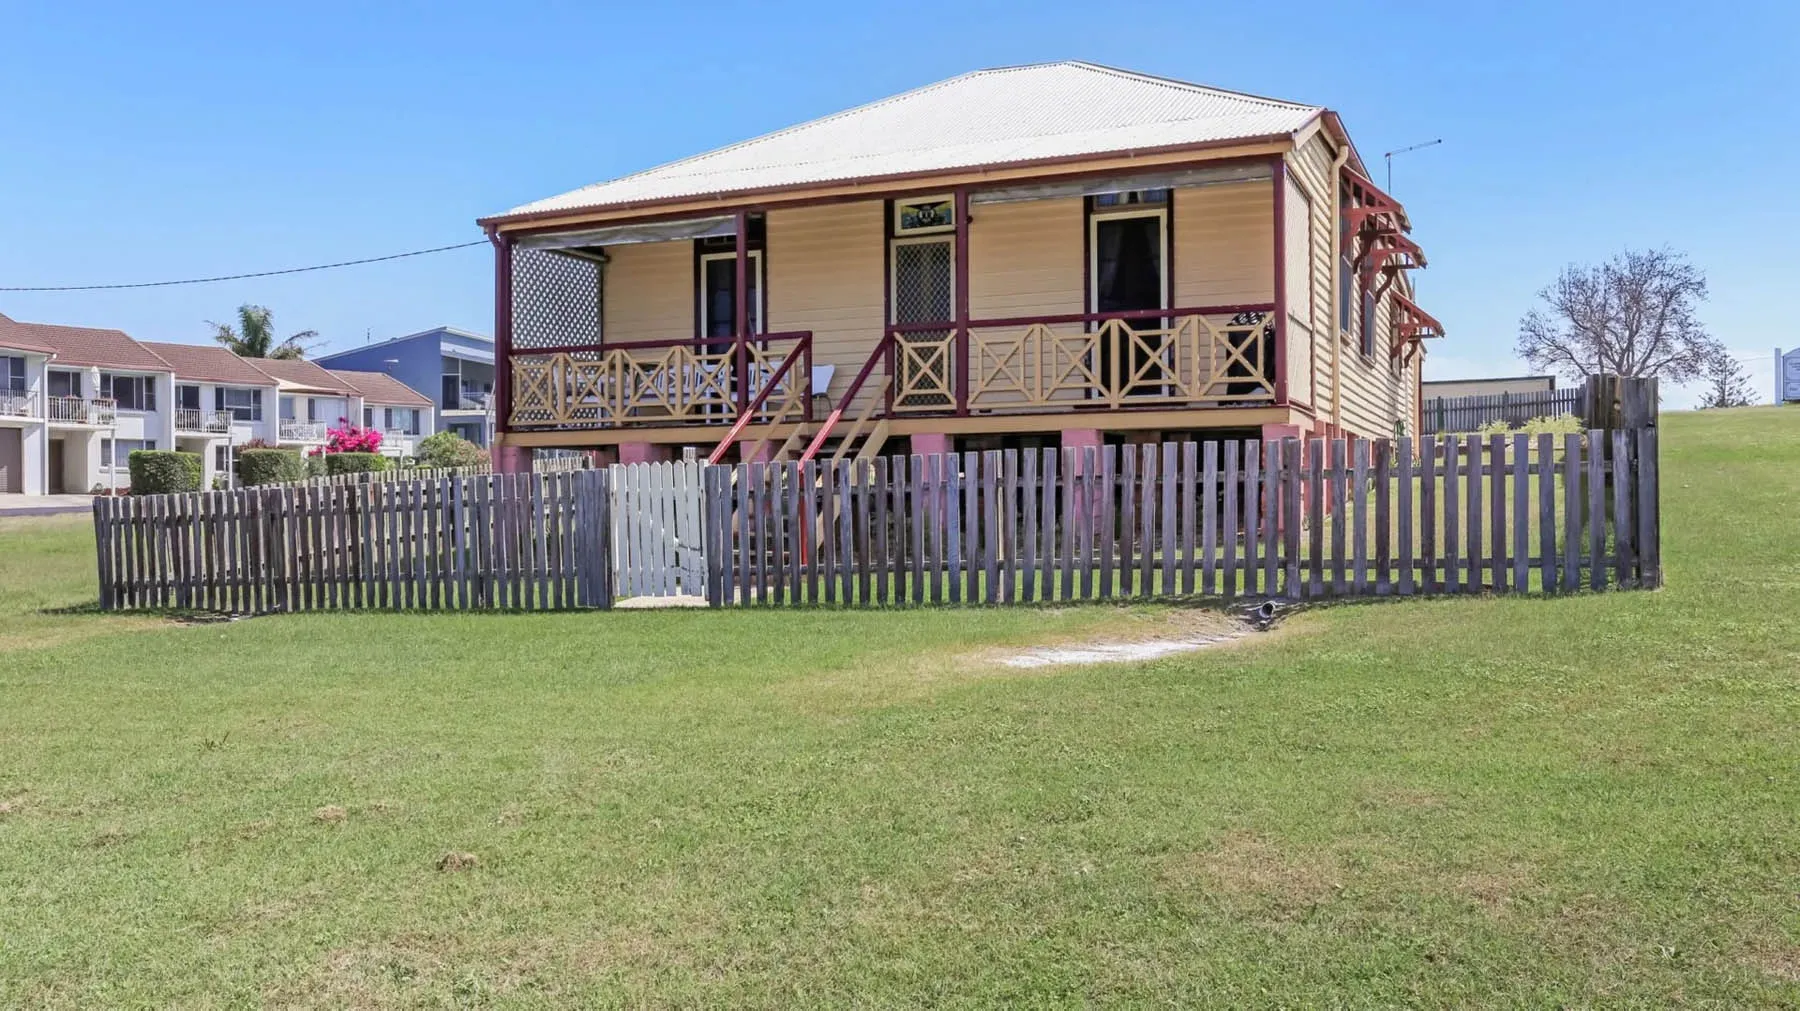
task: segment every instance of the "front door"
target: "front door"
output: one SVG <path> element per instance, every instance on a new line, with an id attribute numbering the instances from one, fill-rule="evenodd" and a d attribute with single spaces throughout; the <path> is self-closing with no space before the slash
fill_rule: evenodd
<path id="1" fill-rule="evenodd" d="M 955 316 L 954 269 L 954 238 L 942 236 L 894 240 L 890 251 L 892 323 L 903 326 L 953 321 Z M 950 406 L 954 401 L 951 367 L 955 329 L 947 325 L 941 329 L 907 329 L 897 334 L 895 405 L 901 407 L 926 408 Z"/>
<path id="2" fill-rule="evenodd" d="M 53 439 L 49 442 L 48 465 L 48 473 L 46 477 L 47 490 L 49 494 L 65 494 L 66 490 L 64 477 L 65 443 L 60 439 Z"/>
<path id="3" fill-rule="evenodd" d="M 1090 221 L 1090 312 L 1105 313 L 1168 308 L 1166 190 L 1095 197 L 1096 205 Z M 1126 329 L 1153 330 L 1166 325 L 1166 321 L 1144 317 L 1109 329 L 1100 346 L 1100 375 L 1107 388 L 1126 396 L 1162 394 L 1166 372 L 1174 364 L 1167 352 L 1157 353 L 1163 339 L 1155 335 L 1133 340 Z"/>
<path id="4" fill-rule="evenodd" d="M 700 336 L 707 339 L 708 353 L 721 353 L 729 349 L 737 331 L 736 306 L 736 256 L 735 252 L 708 254 L 701 256 L 701 287 L 699 313 Z M 748 252 L 748 300 L 752 333 L 762 333 L 761 290 L 762 257 L 760 249 Z"/>

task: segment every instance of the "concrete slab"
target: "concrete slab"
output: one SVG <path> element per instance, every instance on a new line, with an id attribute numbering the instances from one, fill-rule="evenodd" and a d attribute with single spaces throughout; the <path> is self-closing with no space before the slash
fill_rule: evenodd
<path id="1" fill-rule="evenodd" d="M 93 497 L 88 495 L 36 495 L 0 494 L 0 516 L 36 516 L 91 512 Z"/>

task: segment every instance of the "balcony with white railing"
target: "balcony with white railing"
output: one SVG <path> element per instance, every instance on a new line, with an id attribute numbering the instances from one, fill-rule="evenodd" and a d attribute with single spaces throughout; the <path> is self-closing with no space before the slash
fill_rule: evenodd
<path id="1" fill-rule="evenodd" d="M 117 402 L 107 398 L 87 398 L 76 396 L 52 396 L 47 399 L 46 415 L 49 421 L 56 423 L 93 426 L 110 425 L 116 420 Z"/>
<path id="2" fill-rule="evenodd" d="M 327 436 L 327 427 L 326 423 L 292 421 L 284 419 L 279 424 L 279 441 L 284 442 L 324 442 Z"/>
<path id="3" fill-rule="evenodd" d="M 32 392 L 0 391 L 0 417 L 17 417 L 32 418 L 37 417 L 36 394 Z"/>
<path id="4" fill-rule="evenodd" d="M 225 433 L 229 431 L 232 421 L 231 415 L 225 412 L 205 411 L 194 409 L 178 409 L 175 413 L 176 430 L 184 432 Z"/>

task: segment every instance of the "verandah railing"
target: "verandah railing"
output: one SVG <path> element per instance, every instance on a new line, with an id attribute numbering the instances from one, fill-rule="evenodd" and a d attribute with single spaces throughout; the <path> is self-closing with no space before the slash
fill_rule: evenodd
<path id="1" fill-rule="evenodd" d="M 1661 579 L 1655 431 L 1644 429 L 1569 435 L 1428 440 L 1416 449 L 1411 440 L 1191 443 L 795 463 L 753 463 L 707 471 L 708 597 L 713 606 L 814 604 L 866 606 L 1258 595 L 1297 598 L 1484 592 L 1544 592 L 1656 586 Z"/>
<path id="2" fill-rule="evenodd" d="M 613 427 L 639 424 L 732 423 L 748 403 L 757 403 L 757 421 L 780 415 L 791 402 L 803 413 L 810 411 L 812 350 L 811 332 L 756 334 L 741 346 L 731 338 L 639 342 L 582 350 L 516 352 L 510 359 L 512 390 L 511 424 L 518 427 Z M 761 396 L 772 382 L 774 396 Z M 797 356 L 798 368 L 786 363 Z"/>
<path id="3" fill-rule="evenodd" d="M 1244 305 L 971 320 L 965 334 L 952 322 L 890 326 L 891 340 L 877 352 L 888 354 L 888 373 L 894 377 L 888 410 L 901 413 L 941 412 L 960 408 L 980 412 L 1030 411 L 1051 408 L 1119 408 L 1129 406 L 1229 406 L 1274 403 L 1278 390 L 1272 305 Z"/>

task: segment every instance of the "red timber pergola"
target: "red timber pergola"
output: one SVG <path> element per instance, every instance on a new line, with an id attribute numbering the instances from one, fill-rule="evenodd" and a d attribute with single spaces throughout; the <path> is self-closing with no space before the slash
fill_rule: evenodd
<path id="1" fill-rule="evenodd" d="M 1443 327 L 1436 319 L 1403 294 L 1395 291 L 1393 323 L 1396 352 L 1404 345 L 1403 364 L 1409 364 L 1424 339 L 1444 337 Z"/>
<path id="2" fill-rule="evenodd" d="M 1409 235 L 1411 225 L 1403 205 L 1347 165 L 1342 169 L 1343 205 L 1341 209 L 1342 245 L 1364 290 L 1373 292 L 1377 302 L 1389 293 L 1402 271 L 1425 268 L 1428 262 L 1422 249 Z M 1391 354 L 1400 355 L 1404 343 L 1407 362 L 1417 348 L 1419 339 L 1442 336 L 1442 325 L 1399 291 L 1393 291 L 1395 338 Z"/>

